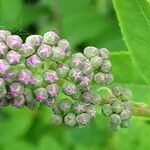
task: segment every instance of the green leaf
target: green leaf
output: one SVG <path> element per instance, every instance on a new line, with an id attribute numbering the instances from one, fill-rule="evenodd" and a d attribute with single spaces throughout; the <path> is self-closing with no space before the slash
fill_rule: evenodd
<path id="1" fill-rule="evenodd" d="M 131 54 L 133 61 L 136 65 L 143 76 L 145 81 L 148 83 L 150 83 L 150 68 L 149 70 L 150 62 L 150 36 L 150 1 L 148 0 L 125 0 L 127 1 L 119 0 L 113 0 L 114 5 L 120 25 L 121 30 L 126 44 Z"/>

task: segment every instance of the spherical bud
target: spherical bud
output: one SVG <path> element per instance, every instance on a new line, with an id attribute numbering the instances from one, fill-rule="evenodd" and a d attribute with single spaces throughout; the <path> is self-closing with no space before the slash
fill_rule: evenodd
<path id="1" fill-rule="evenodd" d="M 8 36 L 12 35 L 11 34 L 9 31 L 5 30 L 0 30 L 0 42 L 4 42 L 5 43 Z"/>
<path id="2" fill-rule="evenodd" d="M 62 113 L 59 107 L 58 106 L 58 105 L 55 101 L 52 105 L 52 109 L 53 113 L 61 115 L 59 114 L 63 114 Z"/>
<path id="3" fill-rule="evenodd" d="M 7 37 L 6 43 L 10 49 L 12 49 L 17 50 L 21 48 L 22 44 L 22 39 L 17 35 L 11 35 Z"/>
<path id="4" fill-rule="evenodd" d="M 40 58 L 35 54 L 31 56 L 26 59 L 26 63 L 27 67 L 31 68 L 35 68 L 41 66 L 42 63 Z"/>
<path id="5" fill-rule="evenodd" d="M 105 84 L 109 85 L 110 84 L 112 83 L 113 79 L 113 75 L 110 73 L 106 74 L 105 75 Z"/>
<path id="6" fill-rule="evenodd" d="M 110 122 L 115 125 L 120 125 L 122 121 L 121 122 L 121 117 L 117 114 L 112 114 L 110 117 Z"/>
<path id="7" fill-rule="evenodd" d="M 70 65 L 72 68 L 76 68 L 81 69 L 83 68 L 83 61 L 84 63 L 87 59 L 82 53 L 78 52 L 78 53 L 73 54 L 71 60 Z"/>
<path id="8" fill-rule="evenodd" d="M 53 51 L 52 60 L 53 60 L 57 62 L 62 62 L 62 59 L 63 61 L 66 55 L 64 50 L 58 47 L 52 47 L 52 53 Z"/>
<path id="9" fill-rule="evenodd" d="M 21 48 L 19 50 L 20 54 L 21 52 L 22 57 L 28 57 L 34 53 L 35 52 L 35 48 L 34 48 L 29 44 L 25 43 L 23 44 L 22 44 Z"/>
<path id="10" fill-rule="evenodd" d="M 78 89 L 75 84 L 74 84 L 70 82 L 65 82 L 62 87 L 64 93 L 69 96 L 74 97 L 76 94 L 77 96 L 78 90 Z"/>
<path id="11" fill-rule="evenodd" d="M 70 44 L 66 39 L 62 39 L 58 41 L 58 47 L 59 47 L 64 50 L 67 56 L 69 56 L 71 52 L 70 51 Z"/>
<path id="12" fill-rule="evenodd" d="M 113 112 L 112 107 L 110 104 L 105 104 L 103 105 L 101 111 L 102 109 L 102 114 L 107 117 L 112 115 Z"/>
<path id="13" fill-rule="evenodd" d="M 48 99 L 48 95 L 46 89 L 44 88 L 38 88 L 34 91 L 35 95 L 35 99 L 40 102 L 43 102 Z"/>
<path id="14" fill-rule="evenodd" d="M 34 48 L 35 48 L 39 47 L 42 43 L 42 36 L 38 35 L 31 35 L 27 37 L 25 43 L 29 44 Z"/>
<path id="15" fill-rule="evenodd" d="M 100 95 L 100 96 L 102 99 L 103 100 L 108 100 L 110 97 L 112 93 L 110 89 L 106 87 L 102 87 L 98 90 Z"/>
<path id="16" fill-rule="evenodd" d="M 75 104 L 74 102 L 73 109 L 76 114 L 80 114 L 81 113 L 86 112 L 86 108 L 87 104 L 83 102 L 76 102 Z"/>
<path id="17" fill-rule="evenodd" d="M 67 113 L 71 110 L 72 104 L 69 100 L 68 102 L 68 99 L 64 99 L 63 101 L 59 103 L 59 108 L 63 113 Z"/>
<path id="18" fill-rule="evenodd" d="M 91 118 L 90 117 L 87 113 L 84 113 L 77 115 L 76 119 L 77 123 L 79 126 L 80 127 L 82 127 L 88 124 L 89 123 Z"/>
<path id="19" fill-rule="evenodd" d="M 132 109 L 132 105 L 131 101 L 125 101 L 124 103 L 123 101 L 124 109 L 127 109 L 131 111 Z"/>
<path id="20" fill-rule="evenodd" d="M 83 76 L 83 74 L 81 70 L 76 68 L 72 68 L 74 69 L 71 69 L 69 73 L 69 77 L 74 81 L 76 82 L 80 82 L 82 80 Z"/>
<path id="21" fill-rule="evenodd" d="M 48 70 L 50 71 L 45 72 L 43 76 L 44 76 L 43 79 L 44 77 L 44 81 L 48 82 L 46 83 L 51 83 L 51 84 L 55 83 L 59 80 L 58 76 L 56 72 L 52 70 Z"/>
<path id="22" fill-rule="evenodd" d="M 99 54 L 102 59 L 109 59 L 110 54 L 109 50 L 105 49 L 107 48 L 102 48 L 100 49 L 99 50 Z"/>
<path id="23" fill-rule="evenodd" d="M 132 99 L 132 92 L 131 91 L 127 89 L 123 89 L 122 91 L 122 95 L 121 100 L 124 101 L 128 101 Z"/>
<path id="24" fill-rule="evenodd" d="M 85 48 L 84 51 L 84 55 L 88 58 L 90 59 L 91 58 L 95 56 L 98 56 L 99 52 L 98 54 L 98 49 L 97 48 L 92 46 L 89 46 Z"/>
<path id="25" fill-rule="evenodd" d="M 45 33 L 43 38 L 45 43 L 46 43 L 50 45 L 56 45 L 58 42 L 60 38 L 55 32 L 50 31 Z"/>
<path id="26" fill-rule="evenodd" d="M 112 104 L 112 106 L 113 112 L 117 113 L 121 113 L 123 111 L 124 107 L 123 103 L 121 101 L 117 100 L 115 100 Z"/>
<path id="27" fill-rule="evenodd" d="M 82 72 L 83 70 L 84 75 L 88 75 L 92 73 L 93 69 L 93 68 L 92 64 L 88 61 L 87 61 L 83 63 L 83 67 Z"/>
<path id="28" fill-rule="evenodd" d="M 112 66 L 110 61 L 108 60 L 104 60 L 101 66 L 101 71 L 105 73 L 108 73 L 111 69 Z"/>
<path id="29" fill-rule="evenodd" d="M 47 93 L 48 93 L 50 97 L 54 97 L 58 96 L 59 92 L 59 86 L 56 84 L 51 84 L 46 87 Z"/>
<path id="30" fill-rule="evenodd" d="M 38 87 L 42 85 L 43 81 L 43 77 L 42 79 L 41 75 L 35 74 L 33 75 L 32 75 L 30 83 L 31 83 L 31 85 L 35 86 L 33 87 Z"/>
<path id="31" fill-rule="evenodd" d="M 130 123 L 130 119 L 126 119 L 128 120 L 122 120 L 122 122 L 120 126 L 121 128 L 125 128 L 129 127 Z"/>
<path id="32" fill-rule="evenodd" d="M 44 44 L 40 46 L 37 51 L 38 56 L 42 59 L 46 59 L 50 58 L 52 54 L 52 50 L 50 46 L 45 44 Z"/>
<path id="33" fill-rule="evenodd" d="M 52 124 L 58 126 L 62 125 L 63 121 L 63 117 L 62 116 L 57 114 L 53 114 L 51 118 L 51 120 Z"/>
<path id="34" fill-rule="evenodd" d="M 20 63 L 21 59 L 21 54 L 20 54 L 17 52 L 13 50 L 12 50 L 8 52 L 6 56 L 7 61 L 12 65 L 15 65 Z"/>
<path id="35" fill-rule="evenodd" d="M 6 54 L 8 51 L 8 46 L 4 43 L 0 42 L 0 58 L 3 58 Z"/>
<path id="36" fill-rule="evenodd" d="M 19 95 L 19 96 L 13 98 L 11 102 L 11 104 L 17 108 L 21 109 L 21 107 L 22 109 L 25 103 L 25 99 L 23 95 Z"/>
<path id="37" fill-rule="evenodd" d="M 91 118 L 95 118 L 96 116 L 96 106 L 91 104 L 89 106 L 88 104 L 86 108 L 86 112 L 90 117 Z"/>
<path id="38" fill-rule="evenodd" d="M 132 112 L 130 110 L 126 109 L 122 111 L 120 115 L 120 116 L 122 120 L 126 120 L 130 118 L 131 118 Z"/>
<path id="39" fill-rule="evenodd" d="M 61 78 L 65 78 L 68 74 L 70 69 L 68 65 L 66 64 L 60 64 L 57 69 L 56 71 L 59 77 Z"/>
<path id="40" fill-rule="evenodd" d="M 17 71 L 13 70 L 8 70 L 5 76 L 4 75 L 4 80 L 8 82 L 9 83 L 11 83 L 17 80 Z"/>
<path id="41" fill-rule="evenodd" d="M 86 103 L 93 103 L 94 95 L 91 91 L 86 91 L 88 92 L 84 92 L 81 96 L 81 100 Z"/>
<path id="42" fill-rule="evenodd" d="M 72 127 L 76 125 L 76 115 L 73 113 L 67 113 L 69 114 L 65 115 L 64 120 L 64 122 L 67 126 Z"/>
<path id="43" fill-rule="evenodd" d="M 94 81 L 98 84 L 100 85 L 105 84 L 105 74 L 100 72 L 98 73 L 94 76 Z"/>
<path id="44" fill-rule="evenodd" d="M 79 82 L 78 87 L 81 89 L 85 89 L 89 87 L 91 82 L 89 78 L 85 76 L 83 76 L 80 83 Z"/>
<path id="45" fill-rule="evenodd" d="M 21 95 L 22 93 L 23 95 L 24 89 L 24 88 L 21 84 L 17 82 L 14 82 L 10 84 L 9 89 L 10 87 L 10 92 L 13 97 L 17 97 Z"/>
<path id="46" fill-rule="evenodd" d="M 30 84 L 31 80 L 32 72 L 30 70 L 26 69 L 22 69 L 19 73 L 18 77 L 18 81 L 19 81 L 23 84 L 27 85 Z"/>
<path id="47" fill-rule="evenodd" d="M 51 97 L 47 99 L 44 101 L 44 104 L 49 107 L 51 107 L 55 104 L 56 100 L 56 98 L 55 97 Z"/>
<path id="48" fill-rule="evenodd" d="M 0 59 L 0 75 L 2 75 L 6 74 L 10 67 L 10 65 L 6 60 L 2 59 Z"/>
<path id="49" fill-rule="evenodd" d="M 113 87 L 112 90 L 113 94 L 117 97 L 120 97 L 122 93 L 123 88 L 120 86 L 115 86 L 117 87 Z"/>
<path id="50" fill-rule="evenodd" d="M 100 68 L 100 65 L 101 67 L 103 60 L 102 62 L 102 58 L 98 56 L 95 56 L 91 58 L 90 61 L 90 62 L 94 69 L 96 69 Z"/>

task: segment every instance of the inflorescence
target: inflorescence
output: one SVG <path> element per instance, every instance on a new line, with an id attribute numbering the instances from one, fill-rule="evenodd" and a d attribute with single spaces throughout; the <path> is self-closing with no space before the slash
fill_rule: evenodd
<path id="1" fill-rule="evenodd" d="M 30 109 L 37 109 L 40 103 L 52 108 L 53 114 L 51 118 L 52 123 L 56 125 L 66 124 L 66 125 L 71 127 L 75 126 L 82 127 L 88 124 L 92 118 L 96 116 L 96 105 L 102 105 L 105 98 L 101 97 L 101 93 L 95 93 L 91 87 L 93 84 L 97 84 L 101 87 L 111 84 L 113 80 L 113 76 L 111 72 L 112 66 L 110 60 L 110 52 L 105 48 L 98 49 L 98 48 L 91 46 L 86 47 L 83 51 L 83 53 L 79 52 L 73 54 L 71 53 L 70 44 L 66 39 L 61 39 L 55 32 L 49 31 L 42 36 L 40 35 L 32 35 L 27 37 L 24 43 L 22 39 L 17 35 L 13 35 L 8 31 L 4 30 L 0 30 L 0 107 L 11 105 L 17 108 L 22 108 L 26 106 Z M 129 91 L 117 86 L 116 88 L 112 89 L 111 102 L 107 98 L 107 103 L 102 106 L 102 114 L 110 118 L 111 125 L 116 129 L 120 127 L 127 127 L 129 123 L 128 123 L 131 116 L 131 109 L 129 100 L 131 99 Z"/>

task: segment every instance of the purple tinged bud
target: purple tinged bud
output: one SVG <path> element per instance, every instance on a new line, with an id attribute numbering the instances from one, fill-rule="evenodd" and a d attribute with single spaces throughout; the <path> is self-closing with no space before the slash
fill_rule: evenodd
<path id="1" fill-rule="evenodd" d="M 60 64 L 57 69 L 56 71 L 59 77 L 61 78 L 65 78 L 68 74 L 70 69 L 68 65 L 66 64 Z"/>
<path id="2" fill-rule="evenodd" d="M 36 100 L 40 102 L 43 102 L 47 100 L 48 99 L 48 95 L 46 89 L 44 88 L 39 88 L 34 91 Z"/>
<path id="3" fill-rule="evenodd" d="M 27 67 L 31 68 L 35 68 L 41 65 L 42 63 L 40 58 L 35 54 L 27 58 L 26 63 Z"/>
<path id="4" fill-rule="evenodd" d="M 95 56 L 91 58 L 90 61 L 90 62 L 94 69 L 96 69 L 100 68 L 100 65 L 101 67 L 103 60 L 102 62 L 102 58 L 98 56 Z"/>
<path id="5" fill-rule="evenodd" d="M 86 107 L 86 112 L 90 117 L 91 118 L 95 118 L 96 116 L 96 106 L 95 105 L 91 105 L 91 104 Z"/>
<path id="6" fill-rule="evenodd" d="M 104 60 L 101 66 L 101 71 L 105 73 L 108 73 L 111 69 L 112 66 L 110 61 L 108 60 Z"/>
<path id="7" fill-rule="evenodd" d="M 83 76 L 85 77 L 82 77 L 81 81 L 78 85 L 79 88 L 81 89 L 85 89 L 89 87 L 91 82 L 91 81 L 87 76 Z"/>
<path id="8" fill-rule="evenodd" d="M 71 52 L 70 51 L 70 43 L 65 39 L 61 39 L 60 41 L 59 39 L 58 46 L 59 47 L 64 50 L 67 56 L 70 56 Z"/>
<path id="9" fill-rule="evenodd" d="M 27 69 L 24 69 L 20 71 L 18 77 L 18 82 L 19 80 L 22 84 L 26 85 L 30 84 L 31 80 L 32 72 L 31 71 Z"/>
<path id="10" fill-rule="evenodd" d="M 59 80 L 58 76 L 56 72 L 52 70 L 48 70 L 50 71 L 44 73 L 44 81 L 45 81 L 49 83 L 55 83 Z"/>
<path id="11" fill-rule="evenodd" d="M 48 45 L 44 44 L 40 46 L 37 51 L 38 56 L 42 59 L 47 59 L 51 57 L 52 53 L 52 48 Z"/>
<path id="12" fill-rule="evenodd" d="M 12 49 L 17 50 L 21 48 L 22 44 L 22 39 L 17 35 L 11 35 L 7 37 L 6 43 L 10 49 Z"/>
<path id="13" fill-rule="evenodd" d="M 130 110 L 126 109 L 122 111 L 120 115 L 120 116 L 122 120 L 126 120 L 131 118 L 132 112 Z"/>
<path id="14" fill-rule="evenodd" d="M 3 58 L 6 54 L 8 51 L 8 46 L 4 43 L 0 42 L 0 58 Z"/>
<path id="15" fill-rule="evenodd" d="M 8 83 L 12 83 L 12 82 L 16 81 L 17 73 L 15 70 L 8 70 L 7 74 L 4 76 L 4 80 L 8 82 Z"/>
<path id="16" fill-rule="evenodd" d="M 74 81 L 76 82 L 80 82 L 82 80 L 83 76 L 83 74 L 81 70 L 76 68 L 72 68 L 74 69 L 71 69 L 69 73 L 69 77 Z"/>
<path id="17" fill-rule="evenodd" d="M 44 102 L 45 105 L 51 107 L 53 107 L 54 103 L 55 105 L 56 99 L 55 97 L 51 97 L 51 98 L 46 99 Z"/>
<path id="18" fill-rule="evenodd" d="M 81 96 L 81 100 L 86 103 L 93 103 L 94 99 L 94 94 L 90 91 L 86 91 L 88 92 L 84 92 Z"/>
<path id="19" fill-rule="evenodd" d="M 98 50 L 97 48 L 92 46 L 89 46 L 85 48 L 84 51 L 84 55 L 88 58 L 90 59 L 91 58 L 95 56 L 98 56 L 99 55 Z"/>
<path id="20" fill-rule="evenodd" d="M 17 97 L 21 95 L 22 93 L 23 95 L 24 89 L 24 88 L 20 83 L 16 82 L 12 83 L 11 83 L 9 87 L 10 88 L 10 92 L 13 97 Z"/>
<path id="21" fill-rule="evenodd" d="M 83 63 L 83 69 L 82 70 L 85 75 L 88 75 L 92 73 L 93 69 L 93 68 L 92 64 L 88 61 L 87 61 Z"/>
<path id="22" fill-rule="evenodd" d="M 21 52 L 22 57 L 28 57 L 34 53 L 35 51 L 35 49 L 29 44 L 26 43 L 22 44 L 22 46 L 19 50 L 20 54 Z"/>
<path id="23" fill-rule="evenodd" d="M 56 84 L 51 84 L 46 87 L 47 93 L 48 93 L 50 97 L 54 97 L 58 96 L 59 92 L 59 86 Z"/>
<path id="24" fill-rule="evenodd" d="M 80 114 L 81 113 L 86 112 L 86 108 L 87 104 L 82 102 L 76 102 L 75 104 L 74 102 L 73 109 L 76 114 Z"/>
<path id="25" fill-rule="evenodd" d="M 15 65 L 20 63 L 21 59 L 21 54 L 20 54 L 17 52 L 13 50 L 12 50 L 8 52 L 6 56 L 7 61 L 12 65 Z"/>
<path id="26" fill-rule="evenodd" d="M 87 113 L 83 113 L 78 115 L 77 115 L 76 119 L 77 121 L 77 125 L 78 123 L 79 127 L 82 127 L 88 124 L 89 123 L 91 118 L 90 117 Z"/>
<path id="27" fill-rule="evenodd" d="M 5 60 L 4 59 L 0 59 L 0 75 L 5 75 L 9 69 L 10 68 L 10 64 Z"/>
<path id="28" fill-rule="evenodd" d="M 62 59 L 63 61 L 66 55 L 64 50 L 58 47 L 52 47 L 52 53 L 53 51 L 52 60 L 53 60 L 57 62 L 62 62 Z"/>
<path id="29" fill-rule="evenodd" d="M 66 114 L 64 118 L 64 122 L 67 126 L 72 127 L 76 125 L 76 115 L 73 113 L 69 113 L 67 114 Z"/>
<path id="30" fill-rule="evenodd" d="M 3 97 L 4 98 L 0 98 L 0 108 L 3 107 L 8 106 L 8 104 L 7 100 Z"/>
<path id="31" fill-rule="evenodd" d="M 25 103 L 25 99 L 23 95 L 19 95 L 19 96 L 13 98 L 11 102 L 12 105 L 19 109 L 23 108 L 23 107 Z"/>
<path id="32" fill-rule="evenodd" d="M 71 67 L 73 68 L 77 68 L 82 69 L 83 67 L 83 62 L 87 61 L 87 58 L 81 53 L 79 52 L 74 54 L 73 53 L 72 58 L 70 64 Z"/>
<path id="33" fill-rule="evenodd" d="M 41 75 L 35 74 L 37 75 L 33 75 L 31 78 L 31 82 L 30 80 L 31 84 L 32 85 L 35 87 L 38 87 L 42 85 L 43 81 L 43 77 L 42 79 Z"/>
<path id="34" fill-rule="evenodd" d="M 51 45 L 52 45 L 52 46 L 57 44 L 60 38 L 59 37 L 55 32 L 50 31 L 45 33 L 43 38 L 45 43 Z"/>
<path id="35" fill-rule="evenodd" d="M 62 125 L 63 121 L 63 117 L 61 115 L 57 114 L 53 114 L 51 118 L 51 120 L 52 124 L 58 126 Z"/>
<path id="36" fill-rule="evenodd" d="M 0 42 L 4 42 L 5 43 L 8 35 L 9 37 L 11 34 L 9 31 L 5 30 L 0 30 Z"/>
<path id="37" fill-rule="evenodd" d="M 113 82 L 113 75 L 110 73 L 106 74 L 105 75 L 105 84 L 109 85 L 110 84 Z"/>
<path id="38" fill-rule="evenodd" d="M 38 35 L 31 35 L 27 37 L 25 43 L 29 44 L 34 48 L 35 48 L 39 47 L 42 43 L 42 36 Z"/>
<path id="39" fill-rule="evenodd" d="M 99 54 L 102 59 L 109 59 L 110 54 L 109 50 L 105 49 L 107 48 L 102 48 L 100 49 L 99 50 Z"/>

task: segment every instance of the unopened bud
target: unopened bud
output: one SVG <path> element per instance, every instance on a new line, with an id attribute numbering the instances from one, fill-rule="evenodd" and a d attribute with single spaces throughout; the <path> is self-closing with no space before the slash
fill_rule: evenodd
<path id="1" fill-rule="evenodd" d="M 4 43 L 0 42 L 0 58 L 3 58 L 6 54 L 8 51 L 8 46 Z"/>
<path id="2" fill-rule="evenodd" d="M 54 97 L 58 96 L 59 92 L 59 86 L 56 84 L 51 84 L 46 87 L 47 93 L 48 93 L 50 97 Z"/>
<path id="3" fill-rule="evenodd" d="M 88 58 L 90 59 L 91 58 L 95 56 L 98 56 L 98 49 L 97 48 L 92 46 L 89 46 L 85 48 L 84 51 L 84 55 Z"/>
<path id="4" fill-rule="evenodd" d="M 71 127 L 76 125 L 76 115 L 73 113 L 67 113 L 69 114 L 65 115 L 64 120 L 64 122 L 66 125 Z"/>

